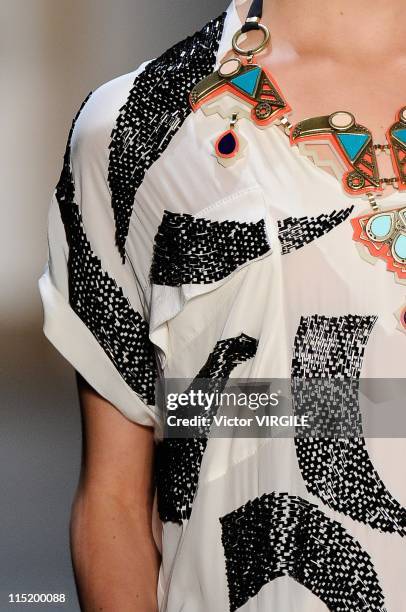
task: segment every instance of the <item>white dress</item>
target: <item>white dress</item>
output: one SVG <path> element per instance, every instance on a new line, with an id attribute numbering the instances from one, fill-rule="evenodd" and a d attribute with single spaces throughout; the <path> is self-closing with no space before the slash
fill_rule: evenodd
<path id="1" fill-rule="evenodd" d="M 197 375 L 257 378 L 323 377 L 404 378 L 406 337 L 398 328 L 394 314 L 405 301 L 406 291 L 380 261 L 372 266 L 360 257 L 353 241 L 350 219 L 368 207 L 344 193 L 339 182 L 299 153 L 277 127 L 261 130 L 245 119 L 238 128 L 249 145 L 243 157 L 226 169 L 213 157 L 213 138 L 227 128 L 222 118 L 191 112 L 187 96 L 194 85 L 217 67 L 240 23 L 233 3 L 227 12 L 155 60 L 100 87 L 88 97 L 74 123 L 49 218 L 49 264 L 39 283 L 45 310 L 45 334 L 90 384 L 132 421 L 160 429 L 160 409 L 155 400 L 156 377 L 194 379 Z M 163 557 L 159 580 L 160 610 L 170 612 L 270 612 L 375 611 L 406 612 L 405 442 L 403 438 L 320 441 L 230 436 L 202 441 L 161 442 L 158 451 L 158 503 L 163 525 L 162 545 Z M 394 192 L 385 203 L 399 207 L 406 197 Z"/>

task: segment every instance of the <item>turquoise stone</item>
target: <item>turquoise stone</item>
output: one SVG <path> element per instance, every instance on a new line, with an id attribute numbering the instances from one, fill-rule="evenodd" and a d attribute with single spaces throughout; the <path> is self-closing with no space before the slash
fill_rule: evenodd
<path id="1" fill-rule="evenodd" d="M 253 96 L 257 85 L 258 79 L 260 75 L 261 70 L 259 67 L 251 70 L 243 74 L 237 76 L 231 79 L 231 83 L 236 87 L 241 90 L 245 93 L 247 93 L 251 96 Z"/>
<path id="2" fill-rule="evenodd" d="M 390 215 L 381 215 L 376 218 L 371 222 L 370 227 L 372 234 L 378 238 L 382 238 L 386 236 L 390 232 L 392 224 L 392 219 Z"/>
<path id="3" fill-rule="evenodd" d="M 406 261 L 406 235 L 402 234 L 400 234 L 395 241 L 393 247 L 394 252 L 399 259 L 405 259 Z"/>
<path id="4" fill-rule="evenodd" d="M 349 134 L 337 134 L 337 137 L 341 144 L 351 161 L 354 161 L 357 156 L 368 140 L 368 134 L 347 133 Z"/>
<path id="5" fill-rule="evenodd" d="M 406 128 L 403 128 L 395 130 L 394 131 L 393 133 L 396 138 L 404 144 L 406 144 Z"/>

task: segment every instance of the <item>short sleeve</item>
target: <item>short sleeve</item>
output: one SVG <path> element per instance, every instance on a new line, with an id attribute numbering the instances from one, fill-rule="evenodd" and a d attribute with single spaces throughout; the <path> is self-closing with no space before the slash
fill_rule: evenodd
<path id="1" fill-rule="evenodd" d="M 47 265 L 39 284 L 44 310 L 44 331 L 49 340 L 94 389 L 109 401 L 129 419 L 142 425 L 155 426 L 158 417 L 155 402 L 155 386 L 157 374 L 155 350 L 149 338 L 149 289 L 146 282 L 145 257 L 142 251 L 130 260 L 120 254 L 115 242 L 115 224 L 108 178 L 109 146 L 116 119 L 138 72 L 143 71 L 143 64 L 138 71 L 111 81 L 88 96 L 74 120 L 68 138 L 61 175 L 51 201 L 48 230 L 49 256 Z"/>

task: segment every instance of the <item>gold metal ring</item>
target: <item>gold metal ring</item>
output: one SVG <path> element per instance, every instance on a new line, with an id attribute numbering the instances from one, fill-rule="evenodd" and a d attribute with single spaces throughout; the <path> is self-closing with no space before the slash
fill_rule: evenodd
<path id="1" fill-rule="evenodd" d="M 261 43 L 257 47 L 250 49 L 244 49 L 239 46 L 238 43 L 240 37 L 243 33 L 241 28 L 234 35 L 232 41 L 232 45 L 235 52 L 243 56 L 253 56 L 258 53 L 265 49 L 270 39 L 270 32 L 268 28 L 259 22 L 258 26 L 263 35 L 263 39 Z"/>

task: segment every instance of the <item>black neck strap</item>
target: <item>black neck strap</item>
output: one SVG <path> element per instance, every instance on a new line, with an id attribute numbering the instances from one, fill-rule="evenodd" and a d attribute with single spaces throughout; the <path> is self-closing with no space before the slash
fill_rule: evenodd
<path id="1" fill-rule="evenodd" d="M 245 23 L 241 29 L 242 33 L 248 32 L 252 30 L 259 30 L 259 22 L 262 17 L 263 9 L 263 0 L 253 0 L 248 13 Z"/>

